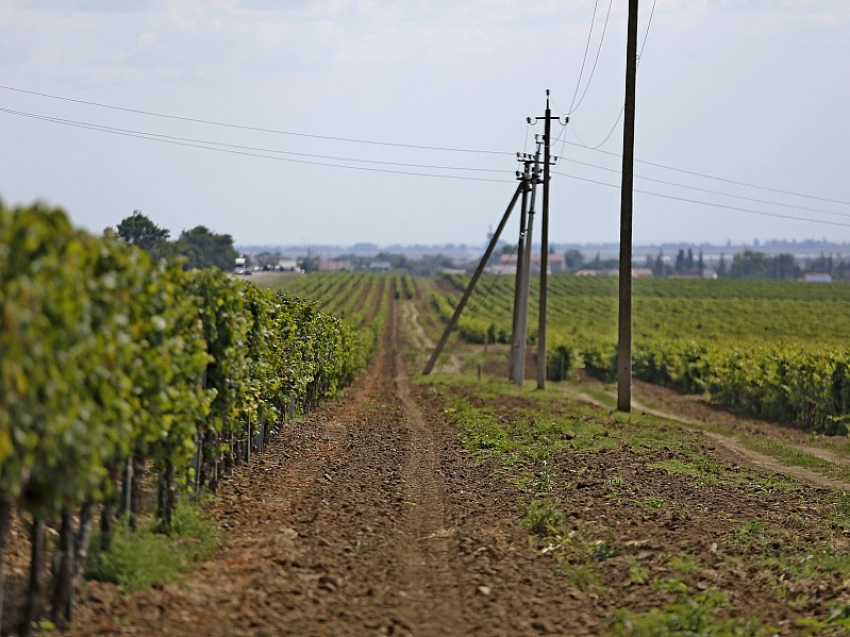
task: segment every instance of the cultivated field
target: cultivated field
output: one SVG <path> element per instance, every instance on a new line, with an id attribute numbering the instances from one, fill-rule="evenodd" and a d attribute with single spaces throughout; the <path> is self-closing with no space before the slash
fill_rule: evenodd
<path id="1" fill-rule="evenodd" d="M 371 363 L 344 396 L 285 426 L 268 451 L 224 480 L 210 509 L 227 535 L 223 546 L 182 580 L 126 596 L 109 584 L 90 583 L 70 634 L 245 635 L 846 635 L 850 629 L 850 514 L 848 446 L 843 435 L 829 438 L 764 421 L 745 419 L 664 388 L 636 382 L 637 409 L 629 417 L 612 411 L 611 386 L 576 372 L 569 382 L 552 382 L 544 392 L 504 381 L 506 346 L 469 343 L 455 337 L 432 378 L 418 373 L 442 327 L 433 293 L 451 294 L 443 281 L 346 274 L 301 277 L 282 290 L 312 297 L 350 320 L 352 329 L 377 335 Z"/>

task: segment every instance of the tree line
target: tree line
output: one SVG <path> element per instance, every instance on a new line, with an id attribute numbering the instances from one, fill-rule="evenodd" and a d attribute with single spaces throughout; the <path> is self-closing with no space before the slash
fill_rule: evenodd
<path id="1" fill-rule="evenodd" d="M 226 234 L 218 234 L 201 225 L 188 230 L 183 230 L 177 240 L 170 240 L 170 231 L 157 225 L 140 211 L 136 210 L 133 214 L 121 221 L 114 229 L 106 228 L 105 235 L 114 232 L 127 244 L 138 247 L 148 253 L 154 261 L 164 260 L 169 261 L 181 260 L 185 269 L 217 267 L 224 272 L 232 269 L 238 254 L 234 247 L 232 235 Z"/>

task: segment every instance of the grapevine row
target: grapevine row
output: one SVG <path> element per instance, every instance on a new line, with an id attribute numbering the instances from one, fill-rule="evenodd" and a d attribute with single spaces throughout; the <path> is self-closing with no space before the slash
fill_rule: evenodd
<path id="1" fill-rule="evenodd" d="M 850 351 L 845 344 L 850 340 L 849 285 L 822 286 L 792 282 L 748 281 L 635 280 L 633 368 L 635 377 L 684 391 L 707 394 L 714 403 L 744 414 L 781 421 L 809 430 L 831 433 L 846 433 L 850 402 Z M 550 378 L 558 379 L 578 368 L 609 381 L 616 375 L 616 278 L 551 276 L 548 349 L 547 355 Z M 459 324 L 458 330 L 469 342 L 507 342 L 510 337 L 514 277 L 483 278 Z M 452 314 L 456 297 L 434 293 L 433 301 L 439 315 L 446 321 Z M 536 290 L 532 289 L 528 339 L 536 341 Z M 459 294 L 469 279 L 452 275 L 447 280 Z"/>
<path id="2" fill-rule="evenodd" d="M 356 333 L 342 321 L 319 311 L 315 304 L 267 291 L 214 270 L 192 271 L 151 263 L 147 255 L 112 236 L 96 237 L 72 227 L 63 211 L 37 206 L 10 211 L 0 208 L 0 453 L 0 557 L 8 535 L 12 511 L 16 508 L 32 516 L 33 570 L 43 567 L 45 526 L 55 521 L 60 529 L 51 596 L 53 622 L 69 620 L 94 520 L 99 511 L 107 549 L 120 503 L 119 490 L 133 485 L 127 477 L 150 461 L 159 477 L 158 516 L 162 528 L 168 530 L 180 488 L 214 489 L 224 468 L 250 455 L 286 413 L 310 408 L 351 381 L 364 360 Z M 41 618 L 40 591 L 32 591 L 25 618 L 30 623 Z"/>

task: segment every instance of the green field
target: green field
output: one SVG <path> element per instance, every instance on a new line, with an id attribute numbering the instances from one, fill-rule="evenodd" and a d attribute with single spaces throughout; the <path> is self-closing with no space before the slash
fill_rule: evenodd
<path id="1" fill-rule="evenodd" d="M 850 404 L 850 285 L 841 282 L 828 285 L 770 281 L 639 279 L 634 282 L 634 376 L 689 392 L 706 393 L 718 404 L 746 414 L 787 422 L 803 428 L 833 433 L 845 432 Z M 567 373 L 579 369 L 606 380 L 612 379 L 616 370 L 617 286 L 616 278 L 557 275 L 550 278 L 548 350 L 551 377 L 563 368 Z M 457 328 L 468 342 L 508 342 L 510 338 L 514 278 L 491 276 L 482 278 Z M 469 278 L 452 275 L 443 282 L 443 292 L 434 293 L 434 306 L 446 321 Z M 536 342 L 537 291 L 532 292 L 528 339 Z"/>

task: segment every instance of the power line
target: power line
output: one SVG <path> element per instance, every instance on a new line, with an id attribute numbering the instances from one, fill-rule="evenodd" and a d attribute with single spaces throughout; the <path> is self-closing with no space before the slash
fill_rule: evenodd
<path id="1" fill-rule="evenodd" d="M 312 165 L 405 175 L 498 183 L 507 183 L 507 180 L 490 179 L 387 169 L 364 166 L 354 166 L 261 154 L 268 152 L 335 160 L 396 166 L 451 170 L 472 170 L 492 172 L 501 172 L 494 169 L 486 169 L 377 161 L 258 148 L 130 130 L 28 113 L 0 107 L 0 112 L 83 129 L 187 147 L 252 157 Z M 850 227 L 846 224 L 747 209 L 635 189 L 641 194 L 752 214 Z M 837 216 L 849 216 L 842 213 L 728 194 L 718 191 L 641 176 L 645 180 L 666 185 L 685 188 L 726 197 Z M 561 176 L 614 188 L 619 187 L 614 184 L 554 171 Z M 560 157 L 568 162 L 617 173 L 617 170 L 573 159 Z"/>
<path id="2" fill-rule="evenodd" d="M 803 198 L 837 204 L 850 205 L 850 201 L 827 198 L 791 191 L 763 186 L 758 185 L 746 182 L 738 181 L 689 170 L 674 167 L 659 163 L 635 159 L 636 163 L 638 163 L 685 174 L 740 186 Z M 590 150 L 618 158 L 622 156 L 618 153 L 596 149 L 591 149 L 572 142 L 565 142 L 569 145 Z"/>
<path id="3" fill-rule="evenodd" d="M 844 223 L 833 221 L 816 219 L 755 210 L 722 204 L 713 203 L 636 189 L 634 189 L 634 192 L 660 198 L 701 205 L 716 208 L 775 218 L 787 219 L 843 227 L 850 227 L 850 223 Z M 553 171 L 555 174 L 580 181 L 601 185 L 612 188 L 619 189 L 620 185 L 577 176 L 561 172 Z"/>
<path id="4" fill-rule="evenodd" d="M 607 143 L 616 130 L 625 111 L 625 105 L 623 105 L 613 125 L 608 133 L 600 143 L 594 146 L 589 146 L 585 144 L 578 134 L 578 133 L 573 125 L 572 131 L 579 141 L 581 146 L 590 150 L 597 150 Z M 638 56 L 638 67 L 639 67 L 649 35 L 656 6 L 658 0 L 653 0 L 653 4 L 651 10 L 642 44 Z M 585 99 L 583 95 L 582 100 Z M 610 13 L 610 4 L 609 11 Z M 601 42 L 600 47 L 601 50 Z"/>
<path id="5" fill-rule="evenodd" d="M 706 188 L 648 177 L 640 175 L 635 176 L 646 181 L 681 188 L 692 190 L 729 198 L 781 207 L 820 213 L 828 215 L 844 217 L 850 217 L 850 213 L 845 213 L 804 206 L 773 201 L 740 195 L 736 195 Z M 594 164 L 573 159 L 561 156 L 561 160 L 618 174 L 620 173 L 620 169 L 605 167 Z"/>
<path id="6" fill-rule="evenodd" d="M 406 167 L 498 173 L 507 172 L 499 169 L 408 163 L 365 159 L 309 153 L 240 145 L 208 140 L 169 135 L 119 128 L 75 120 L 53 117 L 8 109 L 0 107 L 0 112 L 28 118 L 109 133 L 133 135 L 153 139 L 173 140 L 177 142 L 182 142 L 257 152 L 270 153 L 329 160 Z"/>
<path id="7" fill-rule="evenodd" d="M 352 166 L 341 164 L 315 161 L 276 156 L 228 148 L 221 148 L 201 143 L 196 143 L 167 138 L 163 136 L 156 136 L 138 132 L 122 132 L 118 130 L 108 130 L 104 127 L 94 125 L 58 122 L 44 116 L 30 115 L 23 116 L 84 129 L 175 145 L 243 156 L 310 165 L 340 168 L 354 170 L 436 178 L 497 183 L 510 183 L 507 179 L 503 180 L 455 175 L 446 175 L 361 166 Z M 0 109 L 0 112 L 10 113 L 9 109 Z"/>
<path id="8" fill-rule="evenodd" d="M 481 149 L 472 149 L 419 145 L 393 142 L 304 133 L 237 124 L 233 123 L 167 114 L 72 98 L 13 87 L 0 85 L 0 89 L 56 100 L 80 104 L 124 112 L 180 121 L 204 124 L 243 130 L 308 138 L 391 147 L 438 151 L 504 155 L 514 155 L 511 152 Z"/>
<path id="9" fill-rule="evenodd" d="M 310 134 L 278 130 L 152 112 L 60 96 L 8 86 L 0 85 L 0 89 L 57 100 L 94 106 L 108 109 L 169 119 L 207 124 L 236 129 L 312 138 L 404 148 L 504 155 L 514 155 L 514 152 L 413 145 L 409 144 Z M 745 187 L 814 200 L 845 205 L 850 205 L 850 201 L 822 197 L 729 179 L 649 161 L 635 159 L 639 163 L 680 173 Z M 356 167 L 275 157 L 247 152 L 228 151 L 200 145 L 147 137 L 143 134 L 126 132 L 117 134 L 175 144 L 271 159 L 315 165 L 357 169 Z M 468 177 L 429 174 L 399 171 L 383 171 L 399 174 L 499 182 L 503 180 L 491 180 Z M 565 144 L 619 158 L 621 154 L 563 140 Z M 641 55 L 646 44 L 657 0 L 655 0 L 641 49 Z M 377 168 L 358 167 L 362 170 L 381 171 Z M 365 161 L 341 158 L 337 161 Z M 97 130 L 96 125 L 91 125 L 93 130 Z M 571 130 L 576 133 L 574 125 Z M 412 164 L 409 166 L 425 166 Z"/>
<path id="10" fill-rule="evenodd" d="M 596 13 L 598 6 L 598 0 L 596 0 L 594 11 L 581 69 L 569 113 L 571 115 L 576 112 L 583 102 L 588 92 L 594 76 L 598 64 L 610 17 L 613 0 L 609 0 L 609 4 L 604 23 L 603 28 L 592 69 L 586 85 L 581 97 L 576 104 L 576 98 L 581 82 L 594 25 Z"/>

